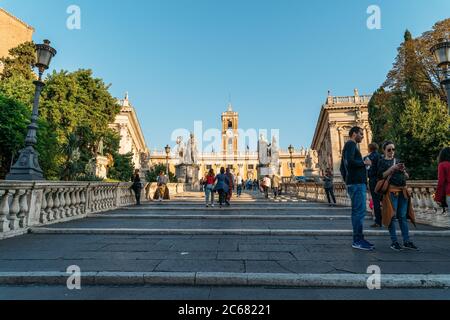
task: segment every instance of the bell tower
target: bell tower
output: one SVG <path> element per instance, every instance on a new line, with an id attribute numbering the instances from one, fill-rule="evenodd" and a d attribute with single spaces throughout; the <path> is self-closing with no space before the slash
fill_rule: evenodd
<path id="1" fill-rule="evenodd" d="M 222 113 L 222 150 L 225 155 L 236 155 L 238 151 L 238 123 L 239 117 L 238 113 L 233 111 L 232 103 L 228 103 L 228 107 L 226 112 Z"/>

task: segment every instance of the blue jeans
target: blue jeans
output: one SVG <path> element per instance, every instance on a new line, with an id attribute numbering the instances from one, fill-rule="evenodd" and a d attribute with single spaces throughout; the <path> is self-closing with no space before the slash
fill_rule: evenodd
<path id="1" fill-rule="evenodd" d="M 393 218 L 389 227 L 389 231 L 392 242 L 397 242 L 396 228 L 395 221 L 397 217 L 399 223 L 402 235 L 404 242 L 409 242 L 409 231 L 407 217 L 408 203 L 408 199 L 405 198 L 402 192 L 400 192 L 396 195 L 395 193 L 390 193 L 390 196 L 393 208 L 396 213 L 396 217 Z"/>
<path id="2" fill-rule="evenodd" d="M 211 184 L 205 186 L 205 200 L 207 205 L 208 203 L 210 198 L 211 198 L 210 203 L 213 204 L 214 204 L 214 198 L 213 185 Z"/>
<path id="3" fill-rule="evenodd" d="M 355 243 L 359 241 L 364 239 L 363 232 L 363 226 L 365 219 L 367 210 L 366 205 L 366 190 L 367 188 L 365 184 L 357 184 L 353 185 L 348 185 L 347 187 L 348 193 L 351 199 L 352 207 L 352 214 L 351 219 L 352 217 L 353 235 L 353 242 Z"/>

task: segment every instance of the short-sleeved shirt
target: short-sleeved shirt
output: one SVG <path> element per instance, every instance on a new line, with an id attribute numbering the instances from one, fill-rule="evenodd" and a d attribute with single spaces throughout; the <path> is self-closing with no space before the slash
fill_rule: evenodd
<path id="1" fill-rule="evenodd" d="M 404 173 L 399 171 L 395 171 L 390 180 L 390 184 L 394 186 L 401 187 L 407 186 L 406 185 L 406 177 Z M 385 159 L 381 158 L 378 163 L 378 177 L 379 179 L 383 179 L 383 174 L 390 168 L 394 165 L 394 159 L 390 160 Z M 397 159 L 395 161 L 396 164 L 402 163 L 401 160 Z"/>

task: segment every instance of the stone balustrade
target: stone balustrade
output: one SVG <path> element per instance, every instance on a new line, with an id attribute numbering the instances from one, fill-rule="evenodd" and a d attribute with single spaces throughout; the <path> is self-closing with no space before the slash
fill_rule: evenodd
<path id="1" fill-rule="evenodd" d="M 134 204 L 135 200 L 134 193 L 131 189 L 131 183 L 74 182 L 34 182 L 0 181 L 0 239 L 26 233 L 29 226 L 46 225 L 86 217 L 87 214 L 102 212 Z M 142 191 L 141 199 L 145 199 L 145 187 Z"/>
<path id="2" fill-rule="evenodd" d="M 447 211 L 445 214 L 442 209 L 434 200 L 434 196 L 437 186 L 437 181 L 408 181 L 408 188 L 412 196 L 412 203 L 416 214 L 417 222 L 425 224 L 440 227 L 450 228 L 450 216 Z M 322 183 L 314 183 L 310 182 L 304 183 L 283 183 L 283 189 L 286 194 L 296 195 L 301 199 L 310 201 L 327 203 L 328 202 L 324 188 Z M 351 206 L 351 201 L 347 194 L 345 183 L 335 183 L 334 186 L 335 197 L 338 205 Z M 369 207 L 370 196 L 368 191 L 367 198 L 367 210 L 372 211 Z"/>

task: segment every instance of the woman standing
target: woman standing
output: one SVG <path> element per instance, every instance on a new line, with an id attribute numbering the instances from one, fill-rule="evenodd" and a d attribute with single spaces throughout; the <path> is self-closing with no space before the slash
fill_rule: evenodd
<path id="1" fill-rule="evenodd" d="M 135 194 L 136 204 L 137 206 L 141 205 L 140 201 L 142 188 L 142 184 L 140 179 L 139 170 L 140 169 L 136 169 L 134 175 L 132 179 L 133 184 L 132 187 L 131 187 Z"/>
<path id="2" fill-rule="evenodd" d="M 327 167 L 325 174 L 324 178 L 323 176 L 324 183 L 324 187 L 327 197 L 329 205 L 330 206 L 332 206 L 332 200 L 335 206 L 336 205 L 336 201 L 334 193 L 333 179 L 333 175 L 330 169 L 328 168 Z"/>
<path id="3" fill-rule="evenodd" d="M 378 179 L 390 179 L 387 193 L 383 195 L 382 204 L 382 222 L 384 226 L 388 227 L 392 243 L 390 248 L 395 251 L 399 251 L 404 249 L 419 250 L 410 240 L 409 236 L 408 219 L 415 225 L 415 217 L 409 193 L 406 186 L 406 181 L 409 177 L 404 164 L 399 160 L 394 157 L 395 153 L 395 146 L 393 142 L 388 141 L 383 144 L 384 158 L 379 160 L 378 169 Z M 397 239 L 396 231 L 395 218 L 397 218 L 399 223 L 403 240 L 403 249 L 400 245 Z"/>
<path id="4" fill-rule="evenodd" d="M 450 147 L 445 147 L 440 153 L 439 157 L 438 178 L 438 185 L 435 196 L 435 200 L 438 204 L 444 208 L 450 206 Z"/>
<path id="5" fill-rule="evenodd" d="M 214 207 L 214 190 L 213 192 L 215 179 L 215 174 L 213 169 L 210 169 L 207 175 L 204 180 L 205 188 L 205 195 L 206 207 L 210 207 L 208 206 L 211 205 L 211 207 Z M 210 198 L 210 205 L 209 203 L 209 197 Z"/>
<path id="6" fill-rule="evenodd" d="M 219 194 L 219 204 L 221 208 L 223 204 L 225 201 L 226 203 L 226 199 L 229 189 L 230 182 L 228 177 L 225 173 L 225 170 L 223 166 L 220 170 L 220 174 L 218 174 L 215 178 L 216 184 L 215 189 Z"/>

